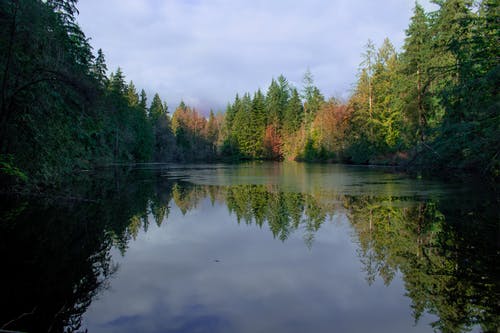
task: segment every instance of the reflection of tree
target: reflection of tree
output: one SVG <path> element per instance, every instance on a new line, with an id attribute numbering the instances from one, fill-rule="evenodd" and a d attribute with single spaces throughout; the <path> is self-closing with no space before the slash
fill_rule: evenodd
<path id="1" fill-rule="evenodd" d="M 284 241 L 295 231 L 301 228 L 305 230 L 305 239 L 308 244 L 312 242 L 314 233 L 316 232 L 324 221 L 328 213 L 332 213 L 314 197 L 308 194 L 292 192 L 281 192 L 276 186 L 254 185 L 239 185 L 226 188 L 226 204 L 230 212 L 235 214 L 238 221 L 244 220 L 248 224 L 254 223 L 262 227 L 266 221 L 274 237 Z"/>
<path id="2" fill-rule="evenodd" d="M 86 310 L 92 299 L 104 285 L 114 270 L 109 253 L 112 242 L 100 223 L 98 210 L 92 205 L 85 205 L 79 209 L 61 206 L 55 207 L 40 206 L 27 208 L 16 220 L 3 220 L 0 224 L 0 255 L 2 259 L 2 282 L 0 286 L 0 293 L 2 297 L 0 313 L 0 328 L 33 332 L 62 332 L 65 326 L 69 332 L 79 328 L 81 316 Z"/>
<path id="3" fill-rule="evenodd" d="M 491 212 L 491 205 L 484 205 L 465 207 L 464 202 L 419 202 L 413 198 L 347 197 L 344 202 L 349 211 L 350 219 L 360 243 L 360 255 L 367 273 L 367 279 L 371 284 L 378 274 L 388 285 L 397 270 L 402 271 L 408 296 L 412 299 L 412 307 L 417 321 L 424 312 L 436 314 L 439 318 L 432 326 L 444 332 L 459 332 L 480 324 L 485 332 L 495 332 L 499 329 L 498 280 L 498 219 Z"/>
<path id="4" fill-rule="evenodd" d="M 317 198 L 312 195 L 294 192 L 281 192 L 277 186 L 257 185 L 211 186 L 194 185 L 189 183 L 177 182 L 172 186 L 172 197 L 175 204 L 183 214 L 196 207 L 203 198 L 209 197 L 212 203 L 216 202 L 225 203 L 230 213 L 235 214 L 238 224 L 243 221 L 247 224 L 255 224 L 262 227 L 267 223 L 274 237 L 284 241 L 295 231 L 304 228 L 306 242 L 312 242 L 314 234 L 319 228 L 328 215 L 333 215 L 334 210 L 339 207 L 321 204 L 323 198 Z"/>
<path id="5" fill-rule="evenodd" d="M 107 281 L 116 269 L 111 261 L 110 250 L 113 245 L 125 252 L 129 238 L 137 234 L 137 229 L 145 226 L 144 217 L 148 210 L 148 204 L 169 186 L 161 182 L 154 187 L 152 182 L 144 182 L 140 173 L 131 175 L 120 172 L 97 178 L 93 181 L 76 182 L 72 186 L 72 200 L 59 202 L 60 198 L 48 200 L 26 200 L 21 203 L 7 198 L 0 199 L 0 259 L 2 263 L 2 270 L 0 288 L 0 330 L 9 330 L 33 332 L 71 332 L 79 329 L 82 315 L 98 292 L 107 285 Z M 150 174 L 143 177 L 151 179 Z"/>
<path id="6" fill-rule="evenodd" d="M 207 190 L 205 186 L 194 185 L 190 183 L 184 183 L 178 182 L 173 185 L 172 192 L 172 196 L 174 201 L 176 205 L 181 211 L 184 216 L 189 210 L 197 207 L 198 203 L 208 195 Z"/>
<path id="7" fill-rule="evenodd" d="M 44 204 L 29 202 L 14 205 L 6 200 L 0 202 L 0 254 L 2 262 L 0 329 L 31 331 L 71 331 L 79 327 L 82 315 L 96 294 L 104 287 L 115 268 L 111 262 L 110 250 L 113 245 L 124 254 L 129 241 L 153 223 L 160 227 L 170 215 L 170 205 L 175 204 L 183 214 L 197 207 L 202 200 L 209 199 L 211 203 L 225 204 L 238 221 L 269 229 L 275 238 L 285 241 L 294 233 L 301 231 L 307 246 L 312 246 L 314 236 L 325 220 L 339 213 L 347 213 L 359 244 L 359 254 L 370 284 L 380 275 L 386 285 L 390 283 L 397 272 L 401 272 L 416 320 L 426 311 L 439 316 L 434 328 L 446 332 L 462 331 L 478 323 L 485 332 L 497 332 L 499 325 L 499 232 L 497 202 L 459 199 L 440 202 L 409 197 L 340 196 L 330 192 L 307 193 L 284 191 L 277 185 L 204 186 L 178 181 L 174 182 L 150 173 L 128 175 L 119 172 L 109 177 L 99 178 L 76 189 L 79 196 L 93 199 L 89 201 Z"/>

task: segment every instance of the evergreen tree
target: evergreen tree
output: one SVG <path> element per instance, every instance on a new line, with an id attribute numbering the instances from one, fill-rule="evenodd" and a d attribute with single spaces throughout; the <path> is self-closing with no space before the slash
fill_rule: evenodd
<path id="1" fill-rule="evenodd" d="M 393 153 L 401 146 L 402 142 L 401 134 L 403 118 L 402 120 L 401 104 L 398 95 L 399 91 L 398 87 L 399 79 L 399 65 L 395 49 L 390 41 L 386 38 L 377 53 L 377 61 L 374 67 L 373 88 L 373 114 L 375 134 L 375 144 L 380 154 Z"/>
<path id="2" fill-rule="evenodd" d="M 361 64 L 364 68 L 362 70 L 365 77 L 366 81 L 364 81 L 366 85 L 365 89 L 367 90 L 367 100 L 366 102 L 368 110 L 369 124 L 368 122 L 370 140 L 372 140 L 374 135 L 373 124 L 373 101 L 374 97 L 373 90 L 373 83 L 374 67 L 376 60 L 376 52 L 375 45 L 370 38 L 365 46 L 365 51 L 362 56 L 363 56 L 363 60 Z"/>
<path id="3" fill-rule="evenodd" d="M 278 78 L 279 92 L 280 90 L 279 99 L 279 110 L 280 122 L 282 122 L 289 100 L 290 96 L 290 87 L 287 79 L 282 75 L 281 74 Z"/>
<path id="4" fill-rule="evenodd" d="M 147 100 L 147 96 L 145 91 L 143 90 L 145 89 L 141 89 L 139 104 L 139 107 L 142 112 L 146 115 L 148 114 Z"/>
<path id="5" fill-rule="evenodd" d="M 458 167 L 499 177 L 500 164 L 498 150 L 500 139 L 500 124 L 498 113 L 498 92 L 496 88 L 499 84 L 499 66 L 494 54 L 499 54 L 498 40 L 493 37 L 493 42 L 489 40 L 495 33 L 498 37 L 498 15 L 491 12 L 491 2 L 480 3 L 478 12 L 473 12 L 472 2 L 463 0 L 448 0 L 437 3 L 440 7 L 433 27 L 436 35 L 436 53 L 442 57 L 446 55 L 448 60 L 437 69 L 445 80 L 440 95 L 445 112 L 439 135 L 432 145 L 433 150 L 428 152 L 429 158 L 439 159 L 439 165 L 454 168 Z M 497 24 L 491 24 L 496 18 Z"/>
<path id="6" fill-rule="evenodd" d="M 233 131 L 233 125 L 236 111 L 234 106 L 238 103 L 240 95 L 236 94 L 234 104 L 228 103 L 224 116 L 224 120 L 222 128 L 223 144 L 222 142 L 221 154 L 226 157 L 235 158 L 239 154 L 239 150 L 237 144 Z"/>
<path id="7" fill-rule="evenodd" d="M 251 111 L 251 136 L 253 141 L 252 154 L 252 158 L 262 158 L 263 150 L 263 142 L 266 124 L 265 98 L 260 89 L 254 94 L 252 102 Z"/>
<path id="8" fill-rule="evenodd" d="M 252 116 L 252 101 L 249 93 L 245 93 L 239 104 L 235 104 L 234 109 L 235 107 L 236 114 L 234 119 L 233 130 L 234 135 L 237 140 L 239 149 L 245 158 L 250 158 L 256 154 L 255 149 L 255 138 L 253 137 L 252 124 L 253 121 Z"/>
<path id="9" fill-rule="evenodd" d="M 314 78 L 309 68 L 304 75 L 303 80 L 303 90 L 304 108 L 304 112 L 305 116 L 304 119 L 307 131 L 309 129 L 310 125 L 319 109 L 324 101 L 324 98 L 320 91 L 314 84 Z"/>
<path id="10" fill-rule="evenodd" d="M 124 95 L 126 91 L 126 87 L 125 78 L 123 73 L 120 67 L 118 67 L 115 73 L 110 77 L 109 82 L 109 88 L 110 90 L 118 95 L 122 96 Z"/>
<path id="11" fill-rule="evenodd" d="M 375 91 L 374 86 L 376 67 L 379 69 L 379 76 L 384 71 L 384 67 L 382 63 L 383 55 L 377 59 L 377 54 L 375 46 L 371 40 L 368 40 L 363 55 L 363 60 L 360 65 L 360 72 L 355 90 L 349 102 L 352 112 L 352 116 L 350 120 L 349 133 L 350 145 L 348 154 L 353 162 L 358 163 L 367 163 L 380 151 L 381 135 L 380 130 L 380 120 L 375 118 Z M 382 100 L 385 96 L 379 96 Z"/>
<path id="12" fill-rule="evenodd" d="M 217 152 L 216 147 L 217 149 L 217 145 L 219 134 L 219 125 L 218 121 L 215 116 L 213 110 L 210 110 L 208 122 L 206 124 L 206 133 L 207 139 L 210 144 L 211 148 L 211 153 L 215 156 Z"/>
<path id="13" fill-rule="evenodd" d="M 136 90 L 134 83 L 131 80 L 127 87 L 126 95 L 129 106 L 134 107 L 138 106 L 139 104 L 139 96 Z"/>
<path id="14" fill-rule="evenodd" d="M 158 93 L 155 93 L 149 109 L 149 120 L 152 126 L 153 138 L 153 150 L 154 160 L 158 162 L 166 162 L 170 161 L 174 158 L 175 148 L 175 141 L 171 126 L 170 118 L 168 115 L 168 108 L 166 103 L 162 101 Z M 139 103 L 145 102 L 145 94 L 141 94 L 141 102 Z"/>
<path id="15" fill-rule="evenodd" d="M 430 79 L 429 73 L 431 65 L 432 53 L 431 44 L 432 40 L 428 17 L 420 5 L 416 3 L 409 27 L 406 31 L 406 39 L 403 47 L 404 51 L 402 58 L 402 70 L 404 77 L 403 85 L 406 93 L 405 104 L 405 114 L 408 121 L 408 130 L 411 143 L 414 143 L 416 137 L 421 142 L 426 141 L 426 136 L 428 121 L 431 115 L 430 94 Z"/>
<path id="16" fill-rule="evenodd" d="M 303 121 L 304 117 L 304 110 L 300 96 L 297 89 L 293 88 L 291 92 L 291 97 L 285 110 L 283 122 L 283 127 L 285 135 L 290 135 L 298 131 Z"/>
<path id="17" fill-rule="evenodd" d="M 160 119 L 160 117 L 166 114 L 166 109 L 165 111 L 164 106 L 160 97 L 158 93 L 155 93 L 151 104 L 149 110 L 149 116 L 152 122 L 154 123 Z"/>
<path id="18" fill-rule="evenodd" d="M 92 68 L 92 71 L 96 79 L 101 87 L 105 87 L 107 84 L 107 67 L 105 62 L 105 58 L 102 49 L 98 49 L 98 55 L 95 60 L 94 64 Z"/>
<path id="19" fill-rule="evenodd" d="M 282 106 L 282 101 L 280 85 L 276 82 L 277 81 L 273 78 L 267 92 L 266 99 L 266 104 L 267 124 L 273 125 L 275 128 L 279 128 L 281 122 Z"/>

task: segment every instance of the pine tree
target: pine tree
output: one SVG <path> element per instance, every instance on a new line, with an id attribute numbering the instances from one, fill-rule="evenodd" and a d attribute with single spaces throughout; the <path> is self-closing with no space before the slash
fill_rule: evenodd
<path id="1" fill-rule="evenodd" d="M 125 95 L 126 89 L 125 77 L 120 67 L 118 67 L 115 73 L 111 75 L 111 76 L 109 80 L 109 87 L 111 91 L 121 96 Z"/>
<path id="2" fill-rule="evenodd" d="M 149 116 L 153 124 L 163 115 L 166 114 L 166 110 L 165 110 L 161 99 L 158 93 L 155 93 L 151 104 L 149 110 Z"/>
<path id="3" fill-rule="evenodd" d="M 374 134 L 373 125 L 373 101 L 374 97 L 373 88 L 373 83 L 374 67 L 376 60 L 376 53 L 375 46 L 372 40 L 369 39 L 365 47 L 365 51 L 362 56 L 363 56 L 363 60 L 361 64 L 363 67 L 363 73 L 366 79 L 367 91 L 367 101 L 369 121 L 369 134 L 372 139 Z"/>
<path id="4" fill-rule="evenodd" d="M 403 47 L 402 64 L 401 68 L 404 76 L 403 84 L 406 92 L 405 107 L 405 113 L 409 123 L 408 130 L 411 132 L 410 137 L 412 144 L 415 136 L 421 142 L 425 142 L 428 124 L 428 120 L 431 116 L 430 93 L 430 72 L 432 60 L 431 35 L 429 20 L 422 7 L 416 3 L 409 27 L 406 31 L 406 39 Z"/>
<path id="5" fill-rule="evenodd" d="M 349 106 L 352 111 L 349 127 L 349 145 L 348 154 L 351 160 L 357 163 L 367 163 L 374 154 L 376 150 L 374 111 L 374 91 L 373 86 L 376 57 L 375 46 L 370 39 L 366 46 L 366 50 L 363 54 L 363 60 L 361 64 L 357 82 L 355 90 L 349 101 Z"/>
<path id="6" fill-rule="evenodd" d="M 210 110 L 208 122 L 206 124 L 206 135 L 208 140 L 211 147 L 211 152 L 214 156 L 216 153 L 217 143 L 219 135 L 219 125 L 218 121 L 215 116 L 213 110 Z"/>
<path id="7" fill-rule="evenodd" d="M 252 102 L 251 113 L 251 135 L 253 139 L 253 146 L 252 148 L 253 152 L 252 156 L 255 158 L 262 158 L 263 150 L 263 142 L 266 124 L 265 98 L 260 89 L 254 94 Z"/>
<path id="8" fill-rule="evenodd" d="M 279 85 L 274 78 L 273 78 L 267 92 L 266 97 L 266 112 L 267 124 L 272 124 L 276 128 L 280 128 L 282 103 L 281 98 L 281 90 Z"/>
<path id="9" fill-rule="evenodd" d="M 139 104 L 139 96 L 136 89 L 134 84 L 131 80 L 127 87 L 126 96 L 128 103 L 130 107 L 137 107 Z"/>
<path id="10" fill-rule="evenodd" d="M 282 75 L 280 75 L 277 80 L 278 80 L 279 90 L 280 94 L 279 95 L 279 116 L 280 122 L 282 122 L 284 114 L 286 111 L 290 96 L 290 87 L 287 79 Z"/>
<path id="11" fill-rule="evenodd" d="M 145 89 L 141 89 L 139 104 L 139 107 L 144 113 L 146 115 L 148 114 L 147 101 L 147 96 L 145 91 L 143 90 Z"/>
<path id="12" fill-rule="evenodd" d="M 304 112 L 305 116 L 304 119 L 306 131 L 310 128 L 310 125 L 321 106 L 324 101 L 324 98 L 320 91 L 314 84 L 314 78 L 309 68 L 304 75 L 303 80 L 303 90 L 304 108 Z"/>
<path id="13" fill-rule="evenodd" d="M 373 109 L 372 114 L 374 122 L 374 134 L 375 144 L 378 148 L 379 152 L 383 154 L 395 151 L 401 142 L 402 118 L 401 106 L 399 102 L 398 89 L 399 76 L 398 75 L 399 70 L 397 56 L 396 52 L 391 42 L 386 38 L 377 53 L 377 59 L 374 67 L 373 86 Z"/>
<path id="14" fill-rule="evenodd" d="M 221 134 L 223 136 L 221 152 L 222 156 L 234 158 L 239 154 L 239 150 L 237 146 L 237 142 L 234 135 L 233 130 L 234 120 L 236 113 L 235 106 L 239 100 L 239 96 L 240 95 L 236 94 L 234 104 L 228 103 L 225 111 Z"/>
<path id="15" fill-rule="evenodd" d="M 299 130 L 302 124 L 304 117 L 304 110 L 300 96 L 296 88 L 293 88 L 291 92 L 291 97 L 285 110 L 284 118 L 283 123 L 283 128 L 286 135 L 290 135 L 294 133 Z"/>
<path id="16" fill-rule="evenodd" d="M 94 76 L 98 82 L 101 87 L 105 87 L 107 84 L 107 67 L 105 62 L 105 58 L 102 49 L 98 49 L 98 54 L 92 67 L 92 71 Z"/>
<path id="17" fill-rule="evenodd" d="M 236 113 L 234 120 L 233 129 L 234 136 L 237 140 L 239 149 L 242 154 L 247 158 L 253 157 L 256 153 L 254 149 L 255 139 L 253 138 L 252 123 L 252 101 L 249 93 L 245 93 L 239 104 L 234 106 Z"/>
<path id="18" fill-rule="evenodd" d="M 498 40 L 498 5 L 496 15 L 490 2 L 480 2 L 477 12 L 473 12 L 472 1 L 460 0 L 447 0 L 438 2 L 439 7 L 433 27 L 436 35 L 436 49 L 441 58 L 447 56 L 447 61 L 438 68 L 439 72 L 445 79 L 440 95 L 445 112 L 438 136 L 433 144 L 434 154 L 442 165 L 449 167 L 458 167 L 480 172 L 498 177 L 500 166 L 499 156 L 497 148 L 500 144 L 500 124 L 498 113 L 498 105 L 499 101 L 497 88 L 500 84 L 498 58 L 499 51 Z"/>

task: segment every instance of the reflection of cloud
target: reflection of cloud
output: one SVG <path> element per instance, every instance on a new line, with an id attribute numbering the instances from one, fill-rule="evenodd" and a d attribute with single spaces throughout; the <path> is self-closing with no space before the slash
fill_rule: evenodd
<path id="1" fill-rule="evenodd" d="M 373 38 L 379 45 L 387 35 L 398 47 L 402 44 L 414 1 L 388 0 L 379 1 L 323 0 L 305 1 L 301 0 L 283 1 L 243 1 L 223 0 L 207 1 L 111 0 L 105 1 L 88 0 L 79 2 L 80 14 L 79 21 L 95 48 L 103 48 L 111 70 L 121 65 L 129 79 L 133 79 L 138 87 L 145 88 L 149 94 L 158 91 L 171 107 L 176 107 L 182 98 L 191 102 L 198 108 L 214 107 L 222 110 L 237 92 L 254 91 L 258 88 L 267 89 L 270 79 L 282 73 L 291 81 L 299 83 L 307 67 L 311 68 L 321 90 L 327 95 L 337 91 L 346 92 L 354 80 L 362 48 L 368 38 Z"/>
<path id="2" fill-rule="evenodd" d="M 159 228 L 152 224 L 148 233 L 140 233 L 136 241 L 130 243 L 120 271 L 112 283 L 112 291 L 102 294 L 99 301 L 93 303 L 84 321 L 89 324 L 89 331 L 116 332 L 303 332 L 329 332 L 334 331 L 355 332 L 399 332 L 411 330 L 413 321 L 409 309 L 409 300 L 404 297 L 404 286 L 399 278 L 387 287 L 379 280 L 370 287 L 366 284 L 356 252 L 356 245 L 351 242 L 349 227 L 345 215 L 336 217 L 340 223 L 324 222 L 311 250 L 304 245 L 301 233 L 293 233 L 285 243 L 273 238 L 267 227 L 261 228 L 255 225 L 237 224 L 224 205 L 212 205 L 206 198 L 198 207 L 203 214 L 182 216 L 175 204 L 167 221 Z M 414 331 L 422 330 L 415 326 Z"/>
<path id="3" fill-rule="evenodd" d="M 202 306 L 196 305 L 187 307 L 181 315 L 169 317 L 169 307 L 165 304 L 157 304 L 147 316 L 143 315 L 121 316 L 99 326 L 99 331 L 103 330 L 111 332 L 148 332 L 169 333 L 167 332 L 186 333 L 197 332 L 201 333 L 205 332 L 209 333 L 214 332 L 226 331 L 230 328 L 229 323 L 219 316 L 206 314 L 208 310 Z"/>
<path id="4" fill-rule="evenodd" d="M 113 327 L 128 326 L 131 324 L 133 324 L 141 319 L 141 317 L 137 315 L 132 315 L 134 316 L 121 316 L 108 322 L 103 324 L 102 326 L 107 327 Z"/>

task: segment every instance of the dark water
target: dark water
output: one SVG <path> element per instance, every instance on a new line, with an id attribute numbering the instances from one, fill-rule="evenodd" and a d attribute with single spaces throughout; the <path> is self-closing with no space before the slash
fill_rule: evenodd
<path id="1" fill-rule="evenodd" d="M 403 175 L 366 168 L 321 165 L 264 163 L 233 166 L 221 165 L 165 166 L 152 170 L 120 170 L 92 175 L 71 185 L 71 199 L 18 200 L 2 199 L 0 214 L 1 297 L 0 329 L 27 332 L 243 332 L 434 332 L 499 332 L 500 230 L 498 196 L 486 188 L 410 179 Z"/>

